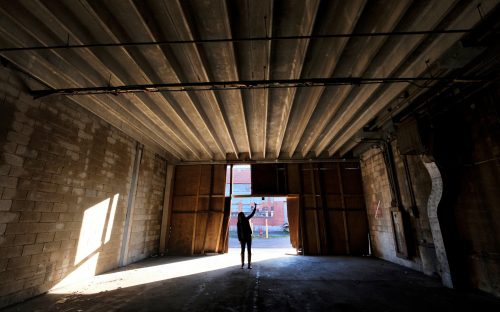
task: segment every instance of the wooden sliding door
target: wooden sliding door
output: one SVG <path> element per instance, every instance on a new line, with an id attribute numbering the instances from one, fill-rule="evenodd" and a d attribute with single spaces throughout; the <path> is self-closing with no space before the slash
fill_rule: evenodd
<path id="1" fill-rule="evenodd" d="M 172 208 L 171 225 L 168 242 L 168 254 L 179 255 L 188 255 L 218 252 L 224 252 L 225 248 L 224 212 L 225 194 L 225 165 L 183 165 L 176 167 L 172 200 Z"/>

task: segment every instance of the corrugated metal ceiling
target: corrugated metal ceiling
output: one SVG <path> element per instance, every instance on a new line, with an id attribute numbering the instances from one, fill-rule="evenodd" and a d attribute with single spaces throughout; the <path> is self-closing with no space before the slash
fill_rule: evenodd
<path id="1" fill-rule="evenodd" d="M 440 57 L 461 39 L 465 32 L 446 32 L 446 30 L 470 30 L 498 5 L 500 1 L 419 1 L 365 1 L 273 0 L 111 1 L 43 1 L 28 0 L 24 1 L 0 1 L 0 49 L 3 57 L 44 84 L 31 83 L 32 88 L 38 90 L 64 89 L 69 98 L 135 137 L 165 151 L 172 161 L 201 161 L 235 159 L 263 160 L 332 158 L 368 123 L 383 110 L 397 102 L 410 85 L 431 84 L 448 73 L 447 69 L 435 66 Z M 405 98 L 418 95 L 424 88 L 412 88 Z M 20 48 L 52 46 L 52 49 L 21 49 L 8 51 L 4 48 Z M 395 82 L 393 78 L 409 78 Z"/>

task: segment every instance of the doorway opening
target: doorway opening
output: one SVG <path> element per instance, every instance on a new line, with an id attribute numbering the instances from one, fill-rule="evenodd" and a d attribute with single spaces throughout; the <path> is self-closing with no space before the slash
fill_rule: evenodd
<path id="1" fill-rule="evenodd" d="M 252 196 L 251 165 L 233 165 L 227 167 L 226 190 L 226 197 L 230 197 L 230 215 L 228 237 L 228 242 L 229 252 L 240 252 L 240 244 L 238 240 L 237 229 L 237 219 L 238 213 L 242 212 L 247 216 L 252 213 L 254 206 L 257 206 L 255 214 L 249 221 L 252 229 L 252 250 L 257 249 L 262 249 L 261 251 L 285 253 L 297 253 L 291 244 L 288 217 L 287 197 L 283 196 L 279 197 L 268 196 L 258 197 Z"/>

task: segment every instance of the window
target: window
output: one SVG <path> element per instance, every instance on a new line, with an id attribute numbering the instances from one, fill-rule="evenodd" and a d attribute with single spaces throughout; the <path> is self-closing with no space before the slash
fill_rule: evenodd
<path id="1" fill-rule="evenodd" d="M 250 165 L 233 165 L 232 168 L 233 172 L 232 173 L 233 181 L 232 195 L 251 195 L 251 169 Z M 231 196 L 230 191 L 230 170 L 231 166 L 227 166 L 226 184 L 225 195 L 227 197 Z"/>

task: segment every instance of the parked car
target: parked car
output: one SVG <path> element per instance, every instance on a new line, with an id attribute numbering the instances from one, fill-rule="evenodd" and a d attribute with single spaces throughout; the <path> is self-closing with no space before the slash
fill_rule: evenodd
<path id="1" fill-rule="evenodd" d="M 289 232 L 289 224 L 287 223 L 285 223 L 282 225 L 283 231 L 288 232 Z"/>

